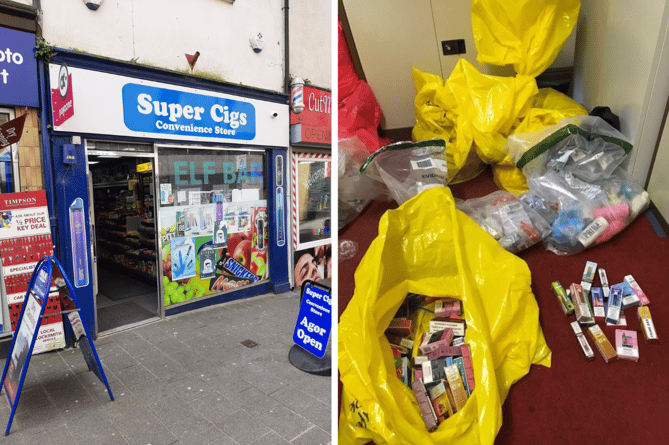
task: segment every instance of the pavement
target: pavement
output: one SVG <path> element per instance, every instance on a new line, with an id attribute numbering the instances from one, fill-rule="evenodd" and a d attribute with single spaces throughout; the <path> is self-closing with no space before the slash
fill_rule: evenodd
<path id="1" fill-rule="evenodd" d="M 309 374 L 299 370 L 289 363 L 288 357 L 299 306 L 299 293 L 294 291 L 278 295 L 273 294 L 227 303 L 182 314 L 98 339 L 95 345 L 115 399 L 111 401 L 104 384 L 88 369 L 80 349 L 72 348 L 33 356 L 9 436 L 0 435 L 0 444 L 101 445 L 151 444 L 218 445 L 250 444 L 259 445 L 323 445 L 331 443 L 331 378 Z M 0 423 L 4 429 L 11 413 L 4 391 L 0 403 Z M 249 339 L 259 345 L 249 348 L 240 343 Z"/>

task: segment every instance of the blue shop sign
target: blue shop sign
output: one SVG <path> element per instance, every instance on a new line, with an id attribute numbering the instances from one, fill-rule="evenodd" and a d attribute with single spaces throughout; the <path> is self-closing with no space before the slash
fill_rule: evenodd
<path id="1" fill-rule="evenodd" d="M 322 288 L 315 286 L 310 283 L 304 283 L 302 291 L 302 299 L 293 336 L 293 341 L 305 350 L 318 358 L 324 357 L 332 326 L 332 305 L 330 292 Z"/>
<path id="2" fill-rule="evenodd" d="M 124 122 L 127 128 L 133 131 L 160 134 L 205 137 L 238 140 L 253 140 L 256 135 L 256 118 L 255 107 L 250 103 L 233 99 L 192 93 L 131 83 L 123 85 L 122 92 Z"/>
<path id="3" fill-rule="evenodd" d="M 0 103 L 7 105 L 35 107 L 39 107 L 39 102 L 37 72 L 37 64 L 34 54 L 35 42 L 35 34 L 0 27 Z"/>

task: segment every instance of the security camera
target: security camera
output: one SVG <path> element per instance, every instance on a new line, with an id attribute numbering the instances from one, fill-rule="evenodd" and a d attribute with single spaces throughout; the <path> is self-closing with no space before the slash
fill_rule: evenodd
<path id="1" fill-rule="evenodd" d="M 276 118 L 278 115 L 277 111 L 276 113 L 275 111 L 272 115 L 273 118 Z"/>
<path id="2" fill-rule="evenodd" d="M 87 7 L 91 10 L 96 11 L 103 2 L 105 0 L 83 0 Z"/>

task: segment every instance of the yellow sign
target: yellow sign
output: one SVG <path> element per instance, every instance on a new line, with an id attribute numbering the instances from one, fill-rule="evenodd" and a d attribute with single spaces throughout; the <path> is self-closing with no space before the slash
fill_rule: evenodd
<path id="1" fill-rule="evenodd" d="M 137 172 L 141 172 L 152 171 L 152 162 L 147 162 L 149 163 L 139 164 L 137 166 Z"/>

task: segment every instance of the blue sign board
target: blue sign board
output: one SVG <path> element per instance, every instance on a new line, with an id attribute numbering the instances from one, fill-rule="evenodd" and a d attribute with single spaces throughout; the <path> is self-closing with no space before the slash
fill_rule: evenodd
<path id="1" fill-rule="evenodd" d="M 248 102 L 213 96 L 192 93 L 131 83 L 122 87 L 123 115 L 126 127 L 132 131 L 171 135 L 206 137 L 237 140 L 253 140 L 256 135 L 256 115 L 254 105 Z"/>
<path id="2" fill-rule="evenodd" d="M 58 266 L 56 277 L 62 278 L 63 286 L 54 281 L 59 290 L 60 307 L 66 311 L 59 313 L 67 316 L 63 317 L 66 336 L 79 344 L 87 364 L 94 373 L 105 385 L 111 400 L 115 400 L 92 341 L 88 328 L 77 312 L 81 310 L 74 294 L 74 290 L 62 266 L 54 256 L 42 258 L 37 264 L 32 274 L 5 365 L 1 381 L 9 402 L 11 410 L 5 434 L 8 435 L 16 412 L 22 389 L 27 373 L 30 360 L 41 323 L 44 316 L 54 273 L 53 265 Z"/>
<path id="3" fill-rule="evenodd" d="M 37 74 L 37 65 L 34 52 L 36 42 L 34 34 L 0 27 L 0 65 L 0 103 L 8 105 L 39 107 L 38 83 Z"/>
<path id="4" fill-rule="evenodd" d="M 307 281 L 302 288 L 302 296 L 300 308 L 293 336 L 293 341 L 305 350 L 318 358 L 324 357 L 331 330 L 332 322 L 332 304 L 330 292 Z"/>

